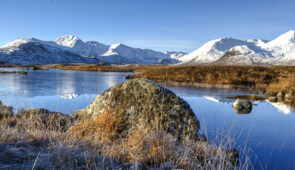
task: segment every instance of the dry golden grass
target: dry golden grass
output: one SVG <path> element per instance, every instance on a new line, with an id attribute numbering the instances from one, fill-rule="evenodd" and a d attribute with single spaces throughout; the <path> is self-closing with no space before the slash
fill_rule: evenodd
<path id="1" fill-rule="evenodd" d="M 0 148 L 4 146 L 4 151 L 0 153 L 0 167 L 6 167 L 26 169 L 32 169 L 33 165 L 37 169 L 97 169 L 116 168 L 129 165 L 135 168 L 154 167 L 152 168 L 167 166 L 186 169 L 234 169 L 237 162 L 237 152 L 229 152 L 231 139 L 222 139 L 229 141 L 226 145 L 222 144 L 215 145 L 206 141 L 201 138 L 197 141 L 191 140 L 185 140 L 181 141 L 177 140 L 171 135 L 160 129 L 152 129 L 146 123 L 141 123 L 126 129 L 126 121 L 119 115 L 109 113 L 105 113 L 100 115 L 94 119 L 86 119 L 73 125 L 69 118 L 70 127 L 65 132 L 65 123 L 57 121 L 57 117 L 49 114 L 39 114 L 47 111 L 39 109 L 28 111 L 22 111 L 19 115 L 7 114 L 0 119 Z M 239 169 L 248 169 L 250 165 L 248 158 L 237 167 Z M 62 123 L 62 128 L 56 124 Z"/>
<path id="2" fill-rule="evenodd" d="M 287 74 L 286 77 L 280 77 L 279 80 L 270 84 L 269 85 L 267 89 L 267 96 L 272 97 L 276 97 L 278 101 L 284 103 L 293 107 L 295 107 L 295 75 L 294 73 L 292 74 Z"/>
<path id="3" fill-rule="evenodd" d="M 65 65 L 61 64 L 59 65 L 49 65 L 43 66 L 43 68 L 48 69 L 48 68 L 52 68 L 64 70 L 69 70 L 84 71 L 88 71 L 105 72 L 131 72 L 136 71 L 134 70 L 140 66 L 130 65 L 125 65 L 127 66 L 121 65 L 116 66 L 110 65 L 92 64 L 74 65 Z"/>
<path id="4" fill-rule="evenodd" d="M 94 140 L 99 143 L 96 144 L 103 144 L 115 141 L 117 139 L 121 136 L 118 135 L 121 134 L 123 127 L 125 123 L 122 118 L 113 114 L 111 114 L 105 113 L 98 116 L 96 120 L 85 120 L 82 122 L 77 124 L 71 129 L 72 135 L 80 139 L 85 140 Z"/>
<path id="5" fill-rule="evenodd" d="M 152 129 L 144 123 L 140 124 L 135 127 L 131 127 L 128 131 L 124 131 L 126 122 L 122 121 L 122 119 L 110 113 L 106 113 L 97 117 L 96 120 L 89 119 L 79 123 L 70 130 L 71 138 L 88 143 L 92 145 L 99 146 L 101 153 L 112 159 L 118 159 L 124 162 L 135 164 L 142 164 L 157 167 L 166 163 L 170 164 L 174 167 L 188 169 L 204 168 L 205 169 L 234 169 L 234 161 L 238 161 L 234 156 L 234 152 L 228 152 L 223 145 L 219 145 L 217 146 L 211 145 L 205 140 L 193 141 L 195 140 L 188 140 L 178 141 L 171 135 L 160 129 Z M 246 163 L 242 168 L 249 168 Z"/>
<path id="6" fill-rule="evenodd" d="M 288 74 L 283 77 L 280 77 L 277 81 L 270 83 L 267 90 L 270 92 L 272 91 L 273 92 L 281 92 L 283 91 L 288 92 L 295 91 L 295 73 L 291 73 L 293 74 Z"/>
<path id="7" fill-rule="evenodd" d="M 135 70 L 140 73 L 134 75 L 134 78 L 145 78 L 153 80 L 159 82 L 176 82 L 197 83 L 224 84 L 237 85 L 254 86 L 260 84 L 269 84 L 272 82 L 277 81 L 281 77 L 286 77 L 286 75 L 295 73 L 295 67 L 273 67 L 251 66 L 163 66 L 161 67 L 145 67 Z"/>

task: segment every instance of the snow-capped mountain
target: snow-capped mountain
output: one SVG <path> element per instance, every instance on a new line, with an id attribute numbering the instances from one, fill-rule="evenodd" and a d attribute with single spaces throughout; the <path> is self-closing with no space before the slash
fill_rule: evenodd
<path id="1" fill-rule="evenodd" d="M 174 64 L 179 63 L 179 58 L 185 55 L 185 53 L 179 52 L 160 52 L 147 49 L 132 48 L 123 44 L 106 45 L 95 41 L 89 41 L 85 42 L 77 37 L 70 35 L 65 35 L 53 41 L 44 41 L 33 38 L 27 39 L 18 39 L 12 42 L 11 42 L 0 48 L 0 61 L 10 64 L 49 64 L 72 63 L 91 63 L 106 62 L 112 64 Z"/>
<path id="2" fill-rule="evenodd" d="M 79 38 L 72 35 L 65 35 L 55 40 L 55 43 L 61 46 L 67 47 L 72 49 L 75 53 L 85 56 L 91 56 L 98 57 L 105 53 L 109 48 L 111 46 L 94 41 L 90 41 L 84 42 L 80 39 Z"/>
<path id="3" fill-rule="evenodd" d="M 258 46 L 252 45 L 242 45 L 240 46 L 236 46 L 228 50 L 224 55 L 214 62 L 214 64 L 223 65 L 272 65 L 273 63 L 273 58 L 270 52 L 267 51 L 263 49 Z"/>
<path id="4" fill-rule="evenodd" d="M 113 62 L 117 63 L 117 59 L 115 58 L 120 58 L 119 63 L 122 57 L 124 59 L 126 63 L 134 63 L 141 64 L 139 63 L 152 64 L 159 64 L 164 60 L 166 60 L 166 64 L 172 64 L 176 63 L 176 61 L 173 57 L 178 54 L 176 53 L 160 52 L 147 49 L 132 48 L 123 44 L 113 44 L 115 45 L 111 45 L 107 52 L 105 52 L 102 56 L 103 60 L 107 60 L 109 62 L 113 61 Z"/>
<path id="5" fill-rule="evenodd" d="M 197 50 L 181 58 L 182 64 L 189 65 L 209 64 L 228 65 L 295 65 L 295 31 L 292 30 L 288 32 L 271 41 L 257 39 L 243 40 L 239 40 L 230 38 L 226 38 L 210 41 L 201 47 Z"/>
<path id="6" fill-rule="evenodd" d="M 269 42 L 261 46 L 265 49 L 269 51 L 270 51 L 275 58 L 277 62 L 294 62 L 295 60 L 295 31 L 293 30 L 290 31 Z"/>
<path id="7" fill-rule="evenodd" d="M 198 49 L 195 51 L 179 59 L 181 60 L 183 64 L 207 64 L 213 62 L 217 60 L 221 57 L 231 48 L 235 46 L 249 44 L 248 42 L 231 38 L 223 38 L 221 39 L 213 40 L 206 43 Z"/>
<path id="8" fill-rule="evenodd" d="M 43 41 L 35 38 L 23 39 L 18 39 L 5 45 L 0 48 L 0 61 L 10 64 L 38 64 L 83 63 L 92 63 L 105 62 L 111 64 L 173 64 L 194 65 L 207 64 L 230 65 L 295 65 L 295 31 L 292 30 L 271 41 L 257 39 L 241 40 L 230 38 L 223 38 L 210 41 L 206 43 L 198 49 L 189 54 L 178 52 L 166 51 L 162 52 L 146 49 L 135 48 L 122 44 L 107 45 L 94 41 L 83 41 L 77 37 L 70 35 L 63 36 L 53 41 Z"/>
<path id="9" fill-rule="evenodd" d="M 18 39 L 0 48 L 0 61 L 10 64 L 50 64 L 73 63 L 93 63 L 97 62 L 97 59 L 88 57 L 84 57 L 63 48 L 59 46 L 52 42 L 43 41 L 33 38 L 28 39 Z"/>

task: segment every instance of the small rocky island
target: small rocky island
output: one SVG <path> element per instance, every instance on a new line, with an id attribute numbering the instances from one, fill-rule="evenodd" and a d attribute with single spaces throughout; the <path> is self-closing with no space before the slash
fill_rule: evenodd
<path id="1" fill-rule="evenodd" d="M 226 146 L 210 144 L 206 136 L 199 134 L 200 125 L 199 121 L 187 102 L 182 99 L 169 90 L 151 81 L 143 79 L 133 79 L 110 88 L 97 97 L 91 105 L 84 109 L 78 111 L 71 116 L 56 112 L 51 112 L 44 109 L 23 110 L 14 115 L 12 108 L 1 104 L 0 111 L 0 167 L 7 167 L 11 169 L 86 169 L 149 169 L 153 168 L 164 169 L 235 169 L 239 162 L 239 153 L 234 149 Z"/>

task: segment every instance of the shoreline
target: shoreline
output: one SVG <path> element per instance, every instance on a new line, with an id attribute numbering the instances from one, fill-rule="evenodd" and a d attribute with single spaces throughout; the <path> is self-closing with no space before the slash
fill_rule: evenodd
<path id="1" fill-rule="evenodd" d="M 21 68 L 32 68 L 32 70 L 57 69 L 64 70 L 84 71 L 101 72 L 124 72 L 135 73 L 126 77 L 126 79 L 141 78 L 148 79 L 165 86 L 170 86 L 189 87 L 226 90 L 241 90 L 255 94 L 262 94 L 272 101 L 279 101 L 278 99 L 286 104 L 295 107 L 295 66 L 218 66 L 214 65 L 198 66 L 176 66 L 154 65 L 109 65 L 105 63 L 100 63 L 96 64 L 63 64 L 41 65 L 4 65 L 4 67 Z M 282 94 L 287 96 L 287 100 L 282 99 Z"/>

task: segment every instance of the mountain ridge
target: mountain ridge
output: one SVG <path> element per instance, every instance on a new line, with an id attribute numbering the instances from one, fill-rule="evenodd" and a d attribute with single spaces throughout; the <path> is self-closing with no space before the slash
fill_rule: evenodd
<path id="1" fill-rule="evenodd" d="M 10 64 L 53 64 L 84 63 L 93 63 L 104 62 L 112 64 L 174 64 L 179 62 L 177 58 L 183 57 L 186 53 L 180 52 L 161 52 L 148 49 L 133 48 L 123 44 L 106 45 L 96 41 L 84 41 L 77 37 L 72 35 L 64 35 L 52 41 L 45 41 L 34 38 L 17 39 L 5 45 L 0 48 L 0 61 Z M 58 56 L 51 56 L 56 55 Z"/>
<path id="2" fill-rule="evenodd" d="M 103 62 L 111 64 L 158 64 L 171 65 L 175 64 L 180 65 L 207 65 L 211 64 L 218 65 L 295 65 L 295 31 L 291 30 L 283 34 L 272 40 L 253 39 L 241 40 L 229 37 L 221 38 L 209 41 L 196 50 L 188 54 L 183 52 L 165 51 L 162 52 L 148 49 L 134 48 L 121 43 L 117 44 L 108 45 L 95 41 L 84 41 L 77 37 L 72 35 L 64 35 L 52 41 L 45 41 L 34 38 L 17 39 L 8 43 L 0 48 L 0 61 L 9 64 L 58 64 L 81 63 L 94 63 Z"/>

